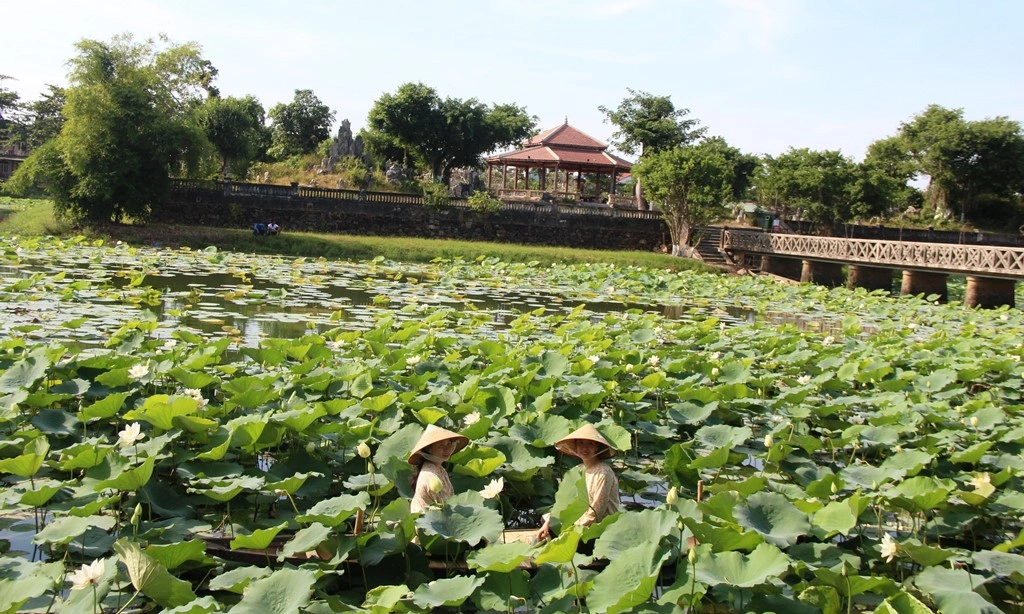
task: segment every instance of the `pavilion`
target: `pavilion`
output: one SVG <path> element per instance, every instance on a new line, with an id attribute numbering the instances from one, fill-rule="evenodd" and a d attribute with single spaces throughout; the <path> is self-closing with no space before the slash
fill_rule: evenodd
<path id="1" fill-rule="evenodd" d="M 552 199 L 582 201 L 586 199 L 598 200 L 602 192 L 607 192 L 611 204 L 633 204 L 632 197 L 616 197 L 617 176 L 630 171 L 632 163 L 607 152 L 607 144 L 597 140 L 568 124 L 567 119 L 564 124 L 536 135 L 524 143 L 520 149 L 487 158 L 488 171 L 487 184 L 499 197 L 540 200 L 546 191 Z M 530 189 L 530 173 L 536 169 L 539 189 Z M 497 167 L 501 175 L 500 185 L 494 185 L 492 174 Z M 593 187 L 587 185 L 584 175 L 596 175 Z M 508 167 L 514 170 L 513 186 L 509 186 Z M 555 174 L 549 187 L 548 175 L 552 170 Z M 556 185 L 561 174 L 562 186 Z"/>

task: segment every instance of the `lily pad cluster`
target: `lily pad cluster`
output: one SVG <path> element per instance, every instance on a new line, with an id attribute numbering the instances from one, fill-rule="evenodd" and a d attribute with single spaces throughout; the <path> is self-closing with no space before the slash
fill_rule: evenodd
<path id="1" fill-rule="evenodd" d="M 0 612 L 160 607 L 169 612 L 428 611 L 443 608 L 489 611 L 757 611 L 998 612 L 1019 607 L 1024 570 L 1021 471 L 1024 318 L 1015 310 L 978 311 L 916 299 L 697 274 L 600 266 L 541 267 L 484 260 L 416 265 L 291 260 L 206 251 L 142 249 L 88 242 L 6 239 L 2 245 L 7 268 L 0 281 L 0 474 L 4 553 L 0 560 Z M 587 420 L 614 445 L 625 511 L 585 530 L 573 526 L 585 497 L 579 469 L 551 446 Z M 188 323 L 208 292 L 267 305 L 320 291 L 323 303 L 292 336 L 247 335 L 230 323 L 212 333 Z M 410 515 L 408 451 L 428 423 L 459 431 L 471 440 L 452 460 L 453 499 L 421 515 Z M 161 289 L 160 276 L 174 270 L 226 275 L 244 285 L 272 277 L 277 293 L 240 286 Z M 548 510 L 561 530 L 556 539 L 539 544 L 509 539 L 514 530 L 535 527 Z M 381 298 L 358 306 L 330 297 L 332 284 L 364 285 Z M 544 306 L 476 303 L 465 298 L 489 290 L 500 296 L 535 296 Z M 621 306 L 601 313 L 587 307 L 596 302 Z M 57 251 L 70 268 L 47 264 Z"/>

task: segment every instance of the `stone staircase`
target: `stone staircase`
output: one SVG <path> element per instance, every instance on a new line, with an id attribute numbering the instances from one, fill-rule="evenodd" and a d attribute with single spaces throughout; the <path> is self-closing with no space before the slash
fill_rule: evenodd
<path id="1" fill-rule="evenodd" d="M 725 256 L 721 249 L 722 231 L 722 227 L 716 226 L 708 226 L 704 232 L 699 244 L 696 246 L 696 250 L 701 260 L 707 264 L 714 266 L 718 266 L 730 268 L 734 266 Z"/>

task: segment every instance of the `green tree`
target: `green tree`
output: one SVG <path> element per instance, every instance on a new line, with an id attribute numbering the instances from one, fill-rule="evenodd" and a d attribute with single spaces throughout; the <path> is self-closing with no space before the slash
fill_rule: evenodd
<path id="1" fill-rule="evenodd" d="M 627 88 L 630 95 L 613 110 L 600 105 L 599 111 L 606 115 L 606 121 L 616 126 L 611 143 L 625 153 L 638 156 L 641 162 L 648 154 L 684 146 L 695 142 L 705 134 L 706 128 L 699 127 L 699 120 L 687 117 L 689 109 L 676 109 L 669 96 L 658 96 Z M 647 209 L 641 180 L 634 183 L 638 208 Z"/>
<path id="2" fill-rule="evenodd" d="M 252 96 L 241 98 L 230 97 L 226 98 L 214 97 L 207 99 L 197 111 L 198 121 L 207 138 L 217 151 L 220 158 L 220 171 L 222 175 L 245 176 L 250 165 L 265 154 L 270 144 L 270 130 L 266 127 L 264 108 L 256 98 Z"/>
<path id="3" fill-rule="evenodd" d="M 19 145 L 22 138 L 22 122 L 19 112 L 21 108 L 20 99 L 18 93 L 5 87 L 2 82 L 12 79 L 5 75 L 0 75 L 0 147 L 10 147 Z"/>
<path id="4" fill-rule="evenodd" d="M 47 85 L 48 92 L 42 94 L 40 99 L 26 104 L 25 108 L 27 112 L 26 135 L 26 145 L 29 150 L 33 150 L 59 135 L 65 122 L 63 114 L 63 108 L 66 102 L 65 89 L 54 85 Z"/>
<path id="5" fill-rule="evenodd" d="M 1019 123 L 1002 116 L 973 122 L 964 119 L 962 109 L 947 109 L 938 105 L 932 105 L 911 120 L 901 125 L 900 134 L 906 146 L 907 155 L 917 164 L 916 170 L 930 178 L 925 201 L 938 212 L 959 210 L 961 222 L 969 217 L 983 198 L 987 200 L 1000 199 L 1009 203 L 1018 199 L 1024 188 L 1024 134 Z"/>
<path id="6" fill-rule="evenodd" d="M 292 103 L 273 105 L 268 114 L 272 121 L 271 127 L 272 145 L 270 154 L 279 160 L 292 155 L 313 153 L 321 143 L 329 137 L 331 127 L 335 118 L 335 112 L 322 102 L 310 89 L 296 89 Z"/>
<path id="7" fill-rule="evenodd" d="M 657 204 L 669 228 L 675 254 L 686 254 L 693 239 L 694 229 L 721 219 L 727 212 L 726 204 L 732 199 L 737 178 L 737 163 L 742 157 L 737 150 L 727 145 L 723 139 L 715 138 L 702 141 L 696 145 L 663 149 L 648 153 L 633 168 L 633 174 L 644 183 L 651 201 Z"/>
<path id="8" fill-rule="evenodd" d="M 867 211 L 865 205 L 859 200 L 860 190 L 866 187 L 857 183 L 864 178 L 863 171 L 857 164 L 837 151 L 816 151 L 803 148 L 791 149 L 777 157 L 765 157 L 762 171 L 757 180 L 757 198 L 762 207 L 780 211 L 787 217 L 793 209 L 798 209 L 803 218 L 816 224 L 819 232 L 824 235 L 832 235 L 839 224 Z"/>
<path id="9" fill-rule="evenodd" d="M 63 111 L 66 119 L 59 136 L 35 151 L 10 180 L 21 190 L 40 182 L 51 195 L 57 213 L 74 221 L 101 222 L 148 219 L 151 207 L 165 200 L 169 189 L 169 175 L 194 170 L 207 142 L 193 120 L 193 109 L 205 94 L 215 92 L 211 84 L 217 72 L 201 55 L 197 44 L 174 45 L 161 37 L 162 50 L 151 40 L 137 44 L 130 35 L 121 35 L 108 43 L 85 39 L 76 44 L 78 55 L 70 60 L 70 83 Z"/>
<path id="10" fill-rule="evenodd" d="M 434 177 L 447 184 L 453 167 L 477 165 L 482 154 L 523 141 L 534 132 L 537 120 L 522 107 L 512 104 L 487 105 L 475 99 L 464 100 L 452 98 L 442 99 L 435 90 L 421 83 L 405 83 L 393 94 L 385 94 L 376 101 L 368 116 L 368 129 L 362 134 L 371 154 L 377 159 L 401 160 L 405 166 L 416 165 L 429 169 Z"/>

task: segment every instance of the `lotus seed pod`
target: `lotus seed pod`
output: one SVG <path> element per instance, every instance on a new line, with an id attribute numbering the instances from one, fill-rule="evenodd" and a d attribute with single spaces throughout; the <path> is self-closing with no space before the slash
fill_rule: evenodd
<path id="1" fill-rule="evenodd" d="M 361 442 L 357 447 L 357 452 L 360 457 L 365 459 L 371 457 L 371 450 L 366 442 Z"/>
<path id="2" fill-rule="evenodd" d="M 666 503 L 671 506 L 675 505 L 678 500 L 678 492 L 676 487 L 671 487 L 666 496 Z"/>

